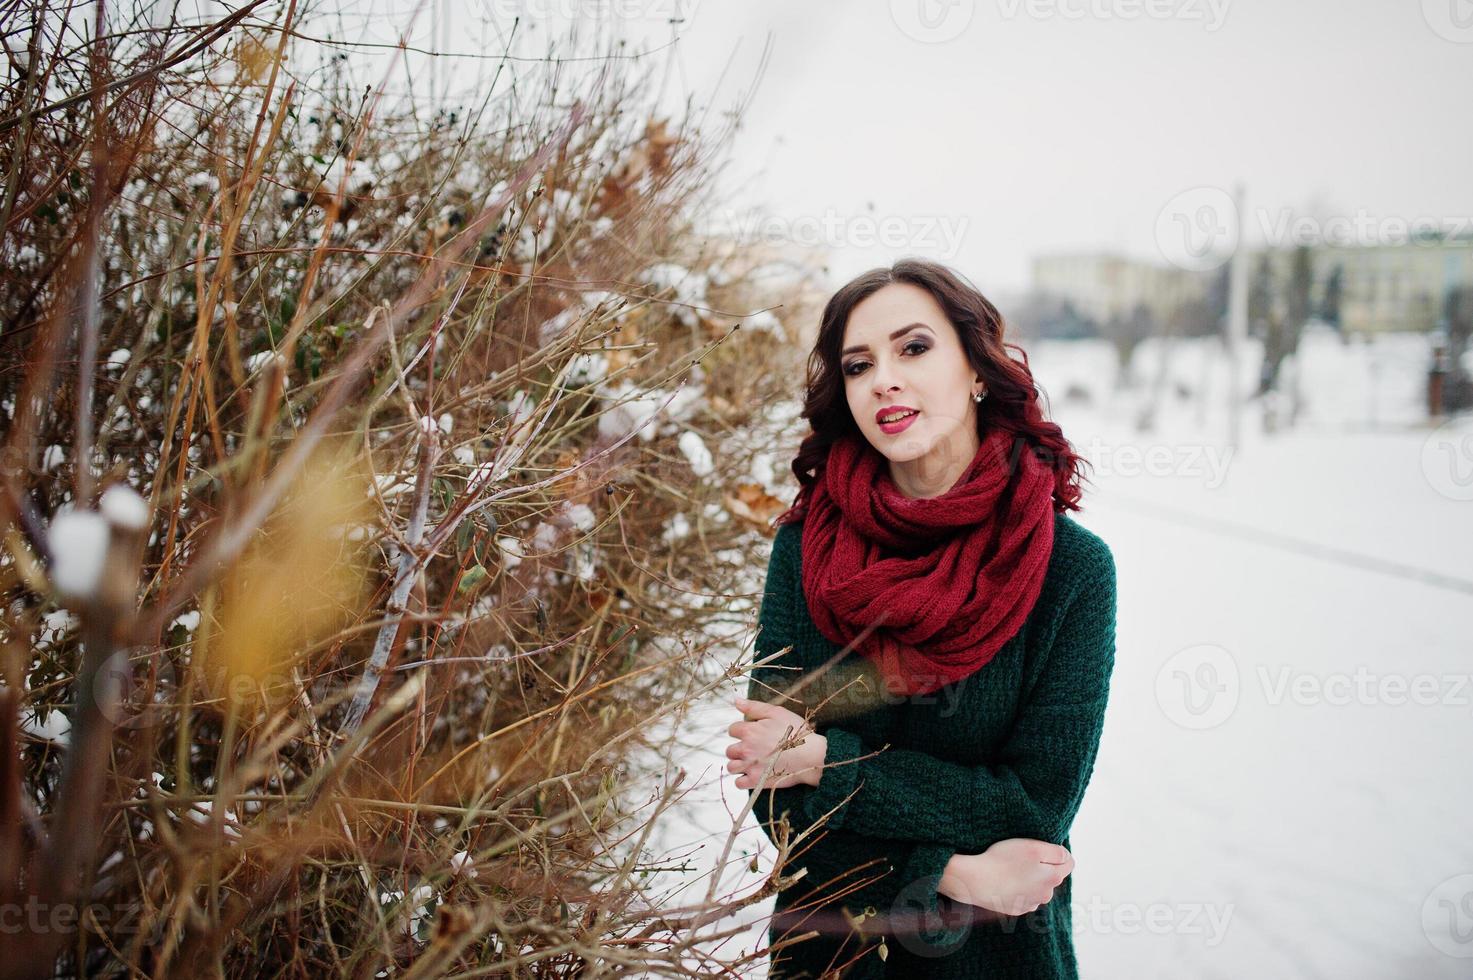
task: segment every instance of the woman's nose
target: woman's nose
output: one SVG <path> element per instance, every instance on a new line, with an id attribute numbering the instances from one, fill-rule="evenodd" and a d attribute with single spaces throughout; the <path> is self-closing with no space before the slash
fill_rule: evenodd
<path id="1" fill-rule="evenodd" d="M 886 366 L 877 366 L 873 375 L 874 381 L 874 392 L 877 397 L 885 397 L 888 393 L 900 390 L 900 385 L 893 375 L 893 368 Z"/>

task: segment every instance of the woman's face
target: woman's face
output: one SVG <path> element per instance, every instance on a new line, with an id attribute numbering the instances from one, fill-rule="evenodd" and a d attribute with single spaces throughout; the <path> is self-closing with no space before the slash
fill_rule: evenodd
<path id="1" fill-rule="evenodd" d="M 849 408 L 862 434 L 891 462 L 891 474 L 902 491 L 912 496 L 931 496 L 944 492 L 957 480 L 975 456 L 978 446 L 974 395 L 986 389 L 967 359 L 956 331 L 937 302 L 926 289 L 907 283 L 889 283 L 853 307 L 845 329 L 840 362 Z M 894 425 L 876 417 L 897 415 L 901 406 L 916 413 Z"/>

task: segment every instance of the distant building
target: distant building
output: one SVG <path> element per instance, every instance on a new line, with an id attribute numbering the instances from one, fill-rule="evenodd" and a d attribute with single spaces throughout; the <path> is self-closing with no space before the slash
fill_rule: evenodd
<path id="1" fill-rule="evenodd" d="M 1438 324 L 1447 292 L 1456 285 L 1473 285 L 1473 240 L 1473 236 L 1382 245 L 1311 245 L 1311 309 L 1320 312 L 1327 285 L 1337 266 L 1341 268 L 1339 322 L 1347 333 L 1432 330 Z M 1084 252 L 1044 255 L 1033 258 L 1031 295 L 1065 301 L 1099 328 L 1114 318 L 1129 318 L 1138 305 L 1144 305 L 1158 324 L 1181 317 L 1182 311 L 1203 300 L 1220 270 L 1193 272 L 1162 263 L 1149 262 L 1113 252 Z M 1256 276 L 1262 254 L 1269 254 L 1276 297 L 1282 297 L 1289 280 L 1294 245 L 1250 248 L 1246 255 L 1248 276 Z"/>
<path id="2" fill-rule="evenodd" d="M 1209 287 L 1213 274 L 1190 271 L 1162 263 L 1152 263 L 1111 252 L 1085 253 L 1052 254 L 1035 257 L 1032 262 L 1032 285 L 1036 293 L 1068 301 L 1081 314 L 1101 326 L 1114 318 L 1129 318 L 1138 305 L 1144 305 L 1158 324 L 1178 316 L 1184 304 L 1201 299 Z"/>
<path id="3" fill-rule="evenodd" d="M 1435 328 L 1441 316 L 1446 293 L 1456 285 L 1473 285 L 1473 238 L 1399 244 L 1350 246 L 1312 245 L 1311 255 L 1314 274 L 1311 295 L 1318 309 L 1327 283 L 1337 265 L 1343 269 L 1339 307 L 1341 328 L 1348 333 L 1370 333 L 1400 331 L 1426 332 Z M 1294 246 L 1271 249 L 1270 253 L 1276 286 L 1280 291 L 1288 278 Z M 1249 269 L 1255 269 L 1261 249 L 1255 251 Z"/>

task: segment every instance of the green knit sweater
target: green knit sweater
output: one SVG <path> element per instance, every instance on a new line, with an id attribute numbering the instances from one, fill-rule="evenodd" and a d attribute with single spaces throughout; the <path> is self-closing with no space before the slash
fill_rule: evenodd
<path id="1" fill-rule="evenodd" d="M 818 928 L 821 934 L 772 953 L 771 977 L 1072 978 L 1078 976 L 1071 934 L 1071 874 L 1040 909 L 1018 918 L 986 913 L 981 921 L 967 921 L 974 909 L 936 893 L 942 871 L 954 853 L 980 853 L 999 840 L 1029 837 L 1069 846 L 1068 832 L 1094 767 L 1115 653 L 1115 567 L 1112 552 L 1099 537 L 1063 513 L 1056 513 L 1054 544 L 1041 594 L 1025 623 L 986 666 L 932 694 L 905 698 L 887 692 L 867 659 L 851 650 L 815 679 L 812 673 L 843 649 L 816 630 L 801 587 L 801 523 L 780 526 L 774 539 L 759 617 L 757 660 L 791 648 L 750 675 L 749 696 L 812 714 L 815 730 L 828 739 L 820 784 L 754 791 L 757 821 L 775 842 L 784 815 L 795 836 L 828 812 L 827 821 L 794 849 L 785 870 L 808 869 L 805 876 L 779 893 L 769 939 L 772 945 Z M 865 924 L 866 909 L 894 918 L 889 931 Z M 802 677 L 809 684 L 790 697 L 783 696 Z"/>

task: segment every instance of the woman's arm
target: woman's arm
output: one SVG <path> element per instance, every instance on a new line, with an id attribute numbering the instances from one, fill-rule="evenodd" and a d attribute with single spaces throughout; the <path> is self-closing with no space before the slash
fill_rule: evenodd
<path id="1" fill-rule="evenodd" d="M 1034 894 L 1041 877 L 1055 876 L 1055 885 L 1074 867 L 1068 850 L 1038 839 L 1018 840 L 1001 837 L 973 849 L 978 853 L 959 853 L 957 846 L 921 836 L 909 849 L 900 851 L 899 881 L 908 884 L 926 879 L 933 886 L 918 893 L 923 907 L 934 910 L 938 894 L 1005 914 L 1017 914 Z M 780 527 L 771 552 L 760 610 L 756 651 L 759 661 L 785 651 L 768 664 L 750 671 L 747 698 L 765 701 L 764 692 L 785 689 L 801 670 L 791 649 L 796 633 L 792 601 L 797 585 L 796 543 L 789 536 L 800 532 L 794 525 Z M 776 843 L 775 823 L 785 815 L 795 832 L 805 832 L 830 806 L 809 805 L 819 787 L 801 784 L 775 788 L 754 788 L 748 791 L 758 797 L 752 806 L 760 827 Z M 1113 662 L 1114 567 L 1107 552 L 1109 637 L 1099 641 Z M 1035 851 L 1012 851 L 1013 862 L 998 861 L 997 854 L 983 854 L 1000 840 L 1006 845 L 1035 846 Z M 1032 703 L 1049 705 L 1049 677 L 1042 678 Z M 1019 852 L 1050 868 L 1027 867 L 1017 861 Z M 874 836 L 889 838 L 898 836 L 887 826 Z M 1059 643 L 1065 642 L 1070 623 L 1061 624 Z"/>
<path id="2" fill-rule="evenodd" d="M 1024 915 L 1052 900 L 1055 890 L 1074 869 L 1074 860 L 1069 851 L 1061 846 L 1031 839 L 1010 839 L 996 843 L 980 855 L 955 854 L 948 860 L 935 891 L 956 901 L 1008 916 Z"/>
<path id="3" fill-rule="evenodd" d="M 1115 566 L 1109 549 L 1102 547 L 1093 554 L 1093 569 L 1081 579 L 1069 601 L 1043 671 L 994 765 L 967 766 L 941 760 L 926 752 L 888 748 L 878 754 L 852 731 L 832 726 L 820 732 L 826 737 L 825 761 L 817 784 L 796 798 L 807 820 L 833 808 L 827 825 L 864 834 L 910 840 L 976 854 L 1007 838 L 1031 838 L 1061 845 L 1078 810 L 1097 755 L 1115 650 Z"/>
<path id="4" fill-rule="evenodd" d="M 876 837 L 886 843 L 903 864 L 899 885 L 911 896 L 911 903 L 933 904 L 938 894 L 997 914 L 1014 916 L 1029 913 L 1052 899 L 1055 889 L 1073 871 L 1073 856 L 1060 845 L 1034 839 L 1010 838 L 997 842 L 979 854 L 954 853 L 950 847 Z M 776 789 L 818 785 L 824 752 L 823 741 L 798 713 L 762 701 L 738 698 L 735 705 L 749 715 L 746 720 L 733 724 L 728 732 L 741 740 L 726 751 L 733 758 L 727 767 L 740 774 L 736 785 L 755 788 L 758 784 Z M 905 887 L 924 877 L 918 890 Z M 764 828 L 772 826 L 770 813 Z"/>

